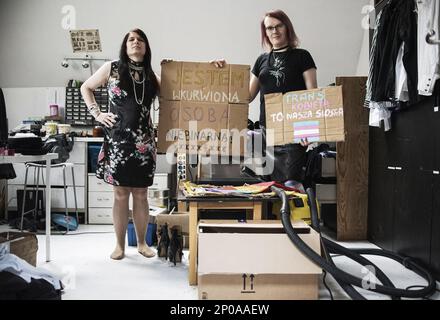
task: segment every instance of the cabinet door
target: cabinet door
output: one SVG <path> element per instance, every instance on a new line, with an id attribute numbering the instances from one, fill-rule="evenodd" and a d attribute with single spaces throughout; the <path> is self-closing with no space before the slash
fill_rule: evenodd
<path id="1" fill-rule="evenodd" d="M 371 127 L 369 133 L 369 160 L 370 166 L 386 166 L 390 161 L 393 162 L 393 155 L 390 149 L 394 142 L 394 132 L 386 132 L 381 128 Z"/>
<path id="2" fill-rule="evenodd" d="M 396 120 L 393 129 L 397 139 L 395 143 L 397 147 L 402 149 L 402 154 L 407 154 L 408 163 L 402 164 L 418 170 L 433 170 L 433 152 L 435 148 L 435 140 L 436 132 L 434 124 L 435 113 L 433 111 L 433 106 L 434 102 L 432 98 L 429 98 L 416 105 L 409 107 L 404 111 L 395 113 Z M 406 144 L 403 148 L 400 145 L 400 141 L 404 141 Z"/>
<path id="3" fill-rule="evenodd" d="M 86 158 L 85 151 L 86 153 L 86 142 L 79 141 L 75 141 L 74 144 L 72 151 L 70 152 L 68 162 L 80 164 L 85 164 Z"/>
<path id="4" fill-rule="evenodd" d="M 433 187 L 432 189 L 433 193 L 432 195 L 433 203 L 431 231 L 431 237 L 430 260 L 430 265 L 437 278 L 440 278 L 440 199 L 439 195 L 440 191 L 440 175 L 434 175 L 433 180 Z"/>
<path id="5" fill-rule="evenodd" d="M 393 120 L 393 130 L 384 133 L 383 129 L 375 128 L 370 131 L 370 146 L 369 201 L 368 205 L 369 237 L 370 241 L 385 249 L 393 250 L 393 240 L 395 236 L 393 226 L 395 219 L 395 215 L 400 215 L 400 211 L 395 211 L 396 193 L 396 184 L 401 182 L 395 182 L 397 175 L 399 176 L 408 169 L 411 158 L 409 150 L 414 142 L 414 140 L 404 135 L 400 136 L 395 128 L 395 120 Z"/>
<path id="6" fill-rule="evenodd" d="M 429 248 L 430 238 L 430 230 L 432 206 L 431 196 L 432 184 L 432 174 L 426 171 L 406 170 L 396 170 L 395 180 L 395 199 L 394 203 L 393 238 L 393 250 L 404 255 L 419 259 L 426 264 L 429 264 L 430 246 Z"/>
<path id="7" fill-rule="evenodd" d="M 392 250 L 392 246 L 393 230 L 392 226 L 393 220 L 393 210 L 394 194 L 393 189 L 395 172 L 386 168 L 383 164 L 379 166 L 370 166 L 369 174 L 369 201 L 368 228 L 369 240 L 373 243 L 385 249 Z"/>
<path id="8" fill-rule="evenodd" d="M 435 130 L 433 130 L 433 134 L 435 138 L 434 159 L 433 182 L 432 195 L 433 207 L 432 212 L 431 235 L 431 250 L 430 265 L 432 270 L 438 279 L 440 278 L 440 195 L 440 133 L 440 110 L 436 109 L 432 109 L 434 110 L 433 116 L 433 120 L 435 124 Z"/>
<path id="9" fill-rule="evenodd" d="M 429 264 L 431 233 L 432 200 L 431 196 L 432 188 L 432 177 L 434 138 L 432 131 L 432 106 L 429 98 L 427 100 L 402 112 L 396 113 L 395 130 L 396 140 L 391 150 L 396 157 L 395 167 L 403 169 L 396 171 L 395 188 L 394 229 L 393 249 L 397 252 L 411 257 L 420 259 L 424 264 Z"/>

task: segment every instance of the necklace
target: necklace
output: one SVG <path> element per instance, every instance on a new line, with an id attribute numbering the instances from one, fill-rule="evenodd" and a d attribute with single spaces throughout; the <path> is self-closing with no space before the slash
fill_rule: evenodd
<path id="1" fill-rule="evenodd" d="M 279 69 L 284 67 L 285 61 L 287 57 L 287 56 L 283 54 L 286 52 L 272 52 L 269 56 L 269 61 L 270 61 L 273 68 L 275 69 Z"/>
<path id="2" fill-rule="evenodd" d="M 128 64 L 129 68 L 137 71 L 141 71 L 145 68 L 144 67 L 142 62 L 137 62 L 130 59 L 129 58 Z"/>
<path id="3" fill-rule="evenodd" d="M 143 66 L 141 62 L 137 62 L 133 61 L 130 59 L 128 63 L 129 69 L 129 74 L 132 80 L 135 100 L 138 105 L 142 105 L 143 101 L 144 101 L 145 87 L 144 83 L 146 78 L 145 71 Z M 136 89 L 136 84 L 138 84 L 142 85 L 142 95 L 141 99 L 138 99 Z M 142 71 L 142 80 L 136 80 L 132 73 L 133 70 L 133 73 L 137 72 Z"/>
<path id="4" fill-rule="evenodd" d="M 290 47 L 291 46 L 287 45 L 286 46 L 279 48 L 273 48 L 272 50 L 273 52 L 277 52 L 281 51 Z"/>
<path id="5" fill-rule="evenodd" d="M 282 52 L 276 52 L 273 50 L 269 53 L 268 64 L 272 66 L 270 67 L 269 74 L 275 78 L 276 82 L 276 86 L 279 87 L 283 84 L 284 84 L 286 78 L 285 69 L 285 64 L 287 59 L 290 54 L 291 50 L 287 50 Z M 282 48 L 278 49 L 281 50 Z"/>
<path id="6" fill-rule="evenodd" d="M 142 80 L 136 80 L 135 78 L 130 71 L 132 70 L 129 71 L 130 76 L 135 83 L 139 84 L 143 84 L 145 81 L 145 73 L 143 69 L 142 71 Z"/>
<path id="7" fill-rule="evenodd" d="M 142 104 L 144 100 L 145 87 L 142 83 L 142 96 L 140 100 L 138 99 L 137 95 L 135 82 L 133 80 L 133 86 L 134 94 L 136 102 L 138 105 L 142 105 Z"/>
<path id="8" fill-rule="evenodd" d="M 144 83 L 146 78 L 145 73 L 143 70 L 143 77 L 142 81 L 137 81 L 129 71 L 129 73 L 132 80 L 134 93 L 136 103 L 139 105 L 142 105 L 143 101 L 144 101 L 145 87 Z M 142 95 L 141 99 L 138 99 L 136 89 L 136 84 L 141 84 L 142 86 Z"/>

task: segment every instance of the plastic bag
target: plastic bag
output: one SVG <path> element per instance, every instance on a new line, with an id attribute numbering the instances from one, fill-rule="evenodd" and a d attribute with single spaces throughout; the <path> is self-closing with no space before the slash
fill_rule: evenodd
<path id="1" fill-rule="evenodd" d="M 68 137 L 64 133 L 60 134 L 50 135 L 44 143 L 43 148 L 44 153 L 58 153 L 58 159 L 53 159 L 51 163 L 54 164 L 62 163 L 66 162 L 69 158 L 69 152 L 73 149 L 74 141 L 73 135 Z"/>

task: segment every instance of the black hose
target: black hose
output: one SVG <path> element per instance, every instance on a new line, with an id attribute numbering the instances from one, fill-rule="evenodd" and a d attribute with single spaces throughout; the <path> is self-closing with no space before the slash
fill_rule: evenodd
<path id="1" fill-rule="evenodd" d="M 347 294 L 354 300 L 367 300 L 351 285 L 343 282 L 336 278 L 335 279 L 336 281 Z M 336 266 L 323 242 L 323 238 L 321 237 L 320 236 L 321 248 L 322 252 L 323 250 L 323 254 L 326 259 L 332 266 L 336 267 Z M 325 269 L 324 272 L 326 272 Z"/>
<path id="2" fill-rule="evenodd" d="M 370 266 L 374 268 L 375 272 L 375 276 L 383 285 L 395 288 L 394 284 L 391 281 L 381 269 L 376 266 L 376 265 L 366 258 L 359 254 L 355 253 L 353 249 L 348 249 L 321 236 L 322 241 L 325 243 L 322 245 L 332 253 L 337 253 L 335 254 L 343 255 L 360 264 L 364 266 Z M 392 300 L 400 300 L 400 296 L 392 296 Z M 350 293 L 349 295 L 352 299 L 356 299 Z M 333 259 L 330 260 L 333 262 Z"/>
<path id="3" fill-rule="evenodd" d="M 347 294 L 354 300 L 365 300 L 365 298 L 351 285 L 343 282 L 336 278 L 335 279 L 336 281 Z M 336 267 L 323 241 L 323 237 L 320 237 L 321 250 L 327 262 L 329 262 L 332 266 Z M 317 212 L 317 203 L 309 192 L 311 192 L 310 187 L 306 191 L 308 195 L 308 203 L 310 208 L 312 212 Z M 320 229 L 319 220 L 317 215 L 311 215 L 311 224 L 312 228 L 320 234 Z"/>
<path id="4" fill-rule="evenodd" d="M 306 192 L 308 197 L 308 202 L 311 212 L 317 213 L 318 211 L 317 204 L 314 196 L 313 191 L 311 188 L 307 188 Z M 320 233 L 320 228 L 318 215 L 312 214 L 311 215 L 311 225 L 313 229 L 319 233 Z"/>
<path id="5" fill-rule="evenodd" d="M 350 292 L 350 296 L 354 299 L 360 299 L 360 293 L 352 295 L 353 291 L 346 285 L 354 286 L 393 297 L 419 298 L 428 296 L 434 293 L 436 286 L 435 280 L 429 272 L 412 260 L 388 251 L 373 249 L 364 249 L 350 250 L 339 245 L 325 238 L 321 242 L 325 249 L 330 249 L 329 252 L 338 253 L 345 255 L 362 264 L 367 263 L 372 266 L 375 265 L 359 254 L 379 254 L 377 251 L 382 255 L 402 263 L 405 267 L 409 268 L 427 280 L 428 285 L 418 290 L 408 290 L 396 288 L 380 269 L 376 268 L 376 276 L 382 283 L 382 285 L 378 284 L 371 288 L 365 288 L 361 285 L 363 280 L 340 269 L 335 266 L 330 255 L 326 253 L 326 257 L 330 262 L 324 259 L 308 246 L 296 233 L 292 226 L 291 222 L 289 204 L 286 195 L 282 189 L 272 186 L 271 189 L 282 199 L 281 214 L 281 219 L 285 230 L 289 238 L 297 248 L 313 262 L 332 275 L 338 282 L 343 284 L 344 290 Z M 319 231 L 319 221 L 317 218 L 317 208 L 314 195 L 311 190 L 307 190 L 309 197 L 312 219 L 312 227 L 316 227 Z"/>

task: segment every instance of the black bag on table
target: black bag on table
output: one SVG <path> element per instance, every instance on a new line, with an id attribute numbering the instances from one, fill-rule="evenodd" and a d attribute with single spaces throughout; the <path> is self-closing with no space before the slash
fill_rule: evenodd
<path id="1" fill-rule="evenodd" d="M 44 154 L 51 153 L 58 153 L 58 158 L 52 160 L 52 164 L 56 164 L 66 162 L 69 158 L 70 151 L 72 151 L 74 144 L 74 139 L 72 135 L 68 137 L 63 133 L 61 134 L 57 134 L 49 136 L 42 147 Z"/>

